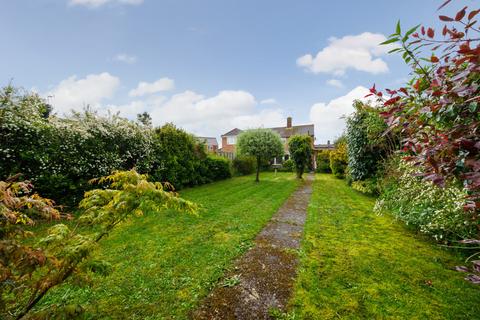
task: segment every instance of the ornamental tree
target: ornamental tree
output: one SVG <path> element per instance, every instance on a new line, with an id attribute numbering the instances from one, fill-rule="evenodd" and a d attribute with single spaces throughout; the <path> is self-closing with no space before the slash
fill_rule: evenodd
<path id="1" fill-rule="evenodd" d="M 72 318 L 81 312 L 82 308 L 74 304 L 60 307 L 52 305 L 42 311 L 35 308 L 51 289 L 72 278 L 85 282 L 89 272 L 104 273 L 108 270 L 108 264 L 102 261 L 94 261 L 90 256 L 100 241 L 104 238 L 119 224 L 133 216 L 158 213 L 169 208 L 188 213 L 195 214 L 199 208 L 194 204 L 180 198 L 173 192 L 167 191 L 172 187 L 146 181 L 147 177 L 132 171 L 119 171 L 95 181 L 101 184 L 103 188 L 87 191 L 79 206 L 84 212 L 72 229 L 67 224 L 59 223 L 49 228 L 47 235 L 28 246 L 22 238 L 34 235 L 26 230 L 26 225 L 30 225 L 41 219 L 60 219 L 60 214 L 53 206 L 53 202 L 30 193 L 32 186 L 27 182 L 17 182 L 13 179 L 0 182 L 0 279 L 3 284 L 0 288 L 0 319 L 14 319 L 33 318 L 37 319 L 56 318 Z M 82 229 L 86 232 L 78 232 L 80 224 L 92 227 Z"/>
<path id="2" fill-rule="evenodd" d="M 243 132 L 239 135 L 237 143 L 238 151 L 240 155 L 252 156 L 256 158 L 257 165 L 256 172 L 256 177 L 255 181 L 259 183 L 259 174 L 262 161 L 267 161 L 282 155 L 285 150 L 280 137 L 277 133 L 269 129 L 252 129 Z"/>
<path id="3" fill-rule="evenodd" d="M 312 158 L 312 138 L 308 135 L 294 135 L 289 139 L 288 144 L 290 154 L 293 161 L 295 165 L 295 169 L 297 176 L 297 178 L 301 179 L 304 172 L 311 162 Z"/>

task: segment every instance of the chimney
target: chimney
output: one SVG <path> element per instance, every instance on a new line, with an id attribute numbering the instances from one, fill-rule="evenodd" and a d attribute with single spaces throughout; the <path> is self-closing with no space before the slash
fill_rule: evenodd
<path id="1" fill-rule="evenodd" d="M 292 126 L 292 117 L 287 117 L 287 128 L 291 128 Z"/>

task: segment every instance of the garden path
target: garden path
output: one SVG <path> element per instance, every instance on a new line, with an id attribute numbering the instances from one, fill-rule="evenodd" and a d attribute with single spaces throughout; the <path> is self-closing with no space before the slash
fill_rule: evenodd
<path id="1" fill-rule="evenodd" d="M 270 319 L 269 312 L 276 309 L 284 310 L 292 293 L 298 258 L 296 251 L 300 247 L 307 209 L 312 192 L 313 175 L 307 175 L 304 183 L 292 194 L 264 228 L 257 236 L 253 247 L 242 256 L 236 260 L 231 272 L 227 273 L 224 279 L 206 298 L 201 305 L 193 314 L 193 319 Z"/>

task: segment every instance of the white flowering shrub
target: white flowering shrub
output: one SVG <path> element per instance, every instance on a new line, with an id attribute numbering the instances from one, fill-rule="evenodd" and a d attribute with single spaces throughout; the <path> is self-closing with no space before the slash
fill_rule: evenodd
<path id="1" fill-rule="evenodd" d="M 50 106 L 36 94 L 22 93 L 11 87 L 0 89 L 0 180 L 15 174 L 20 173 L 35 185 L 36 191 L 63 204 L 75 204 L 83 197 L 83 193 L 90 188 L 88 181 L 93 178 L 108 175 L 115 170 L 129 170 L 134 168 L 141 173 L 146 173 L 156 181 L 167 181 L 173 184 L 176 188 L 206 183 L 230 176 L 229 166 L 220 159 L 214 159 L 206 155 L 202 146 L 189 134 L 170 125 L 155 129 L 114 115 L 103 117 L 95 113 L 87 111 L 65 118 L 49 115 Z"/>
<path id="2" fill-rule="evenodd" d="M 473 211 L 465 211 L 464 207 L 467 202 L 467 190 L 452 181 L 443 188 L 436 186 L 432 182 L 426 181 L 416 175 L 417 171 L 414 166 L 403 161 L 398 161 L 395 174 L 391 172 L 384 182 L 383 191 L 375 206 L 375 210 L 380 213 L 386 210 L 393 213 L 396 217 L 408 224 L 416 227 L 422 232 L 431 235 L 437 240 L 449 240 L 470 238 L 476 235 L 478 222 Z"/>

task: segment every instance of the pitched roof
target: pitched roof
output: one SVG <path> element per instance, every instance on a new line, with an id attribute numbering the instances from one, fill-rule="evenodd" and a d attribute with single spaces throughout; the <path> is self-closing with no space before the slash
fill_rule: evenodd
<path id="1" fill-rule="evenodd" d="M 236 128 L 222 135 L 222 137 L 225 136 L 235 136 L 241 133 L 242 131 L 243 133 L 243 130 Z"/>
<path id="2" fill-rule="evenodd" d="M 335 145 L 333 144 L 316 144 L 318 145 L 314 145 L 314 150 L 331 150 L 335 149 Z"/>
<path id="3" fill-rule="evenodd" d="M 284 127 L 280 127 L 270 128 L 270 129 L 279 133 L 282 138 L 287 138 L 293 135 L 308 135 L 313 136 L 314 134 L 314 125 L 312 124 L 306 124 L 308 125 L 303 125 L 293 126 L 290 128 Z"/>
<path id="4" fill-rule="evenodd" d="M 195 137 L 208 145 L 213 146 L 218 146 L 218 143 L 216 138 L 214 137 Z"/>

